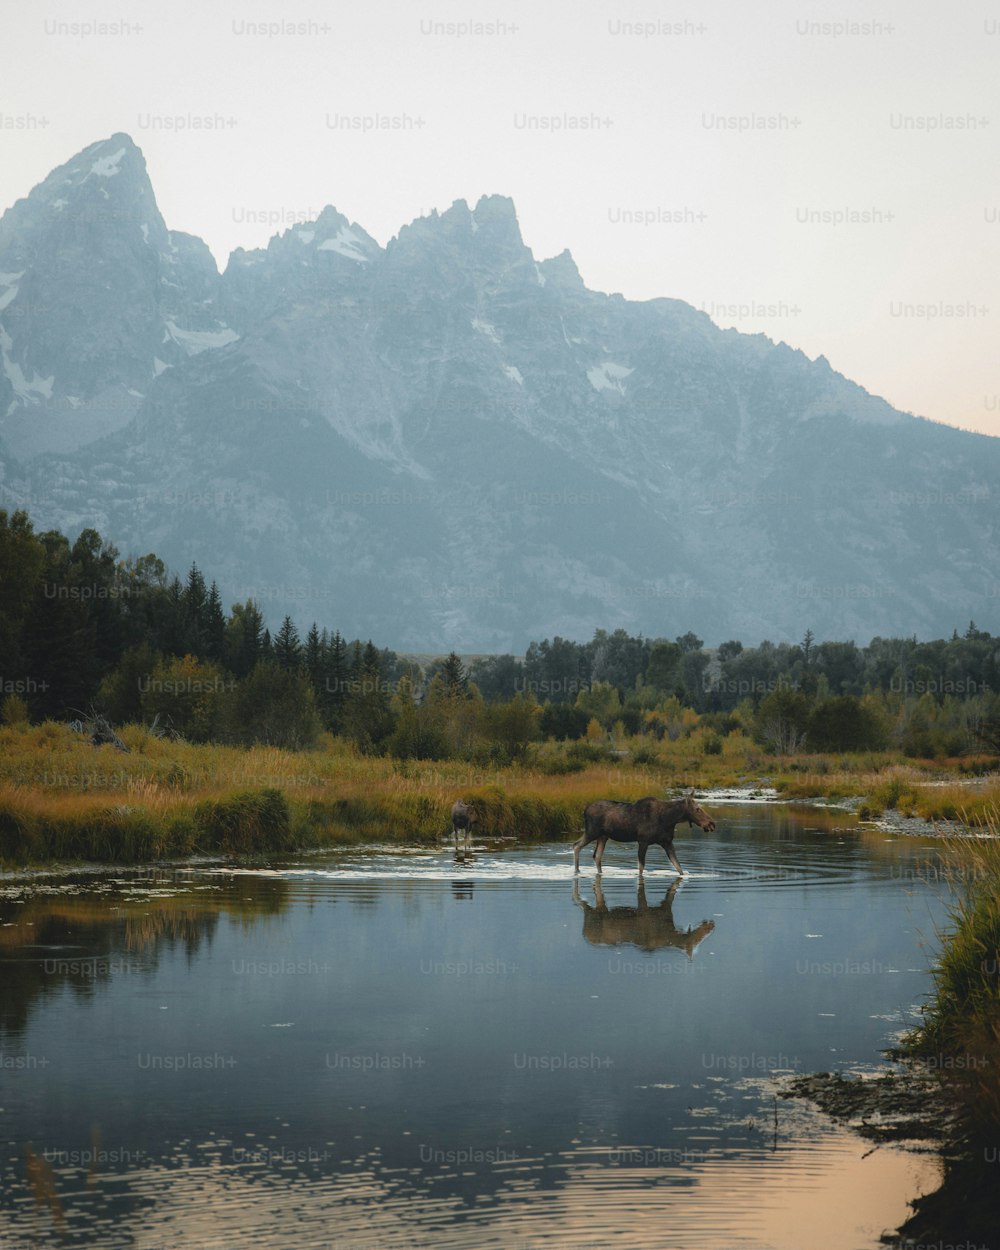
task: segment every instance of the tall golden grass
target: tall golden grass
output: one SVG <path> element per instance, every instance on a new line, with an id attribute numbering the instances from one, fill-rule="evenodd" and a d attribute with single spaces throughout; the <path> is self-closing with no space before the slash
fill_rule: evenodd
<path id="1" fill-rule="evenodd" d="M 950 932 L 942 935 L 942 950 L 934 972 L 934 993 L 926 1006 L 923 1024 L 905 1040 L 904 1050 L 911 1060 L 935 1072 L 954 1093 L 964 1111 L 965 1127 L 972 1140 L 995 1135 L 1000 1121 L 1000 812 L 995 805 L 977 825 L 984 838 L 950 840 L 957 891 Z"/>
<path id="2" fill-rule="evenodd" d="M 631 799 L 687 787 L 775 787 L 787 798 L 863 796 L 873 814 L 891 805 L 935 819 L 965 809 L 974 817 L 1000 798 L 997 784 L 940 786 L 942 768 L 888 754 L 768 757 L 738 731 L 720 740 L 700 730 L 677 740 L 624 739 L 587 756 L 554 741 L 537 745 L 526 763 L 508 767 L 482 767 L 462 761 L 422 762 L 361 755 L 341 740 L 325 735 L 317 749 L 301 752 L 167 741 L 150 735 L 142 726 L 125 726 L 119 733 L 130 749 L 126 755 L 109 746 L 96 747 L 63 724 L 0 726 L 0 859 L 10 862 L 86 859 L 133 863 L 198 853 L 262 853 L 330 843 L 363 841 L 431 841 L 448 832 L 450 807 L 458 796 L 479 804 L 484 834 L 525 839 L 563 837 L 580 827 L 585 803 L 603 797 Z"/>

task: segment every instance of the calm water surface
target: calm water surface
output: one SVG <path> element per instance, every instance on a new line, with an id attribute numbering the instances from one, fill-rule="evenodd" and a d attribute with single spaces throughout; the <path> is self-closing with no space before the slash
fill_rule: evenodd
<path id="1" fill-rule="evenodd" d="M 812 809 L 716 806 L 717 833 L 678 831 L 681 884 L 655 848 L 643 888 L 638 888 L 633 849 L 609 847 L 600 883 L 590 863 L 574 883 L 569 845 L 482 846 L 463 862 L 450 850 L 351 850 L 236 872 L 218 865 L 0 879 L 0 1246 L 136 1247 L 145 1250 L 227 1247 L 684 1247 L 861 1250 L 905 1217 L 907 1200 L 938 1185 L 936 1158 L 870 1147 L 798 1103 L 775 1099 L 776 1077 L 815 1070 L 874 1071 L 929 989 L 929 962 L 949 901 L 938 844 L 859 831 L 849 818 Z"/>

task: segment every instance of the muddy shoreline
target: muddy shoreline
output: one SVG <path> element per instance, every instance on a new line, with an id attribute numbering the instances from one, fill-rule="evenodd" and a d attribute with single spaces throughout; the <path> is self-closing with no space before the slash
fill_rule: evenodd
<path id="1" fill-rule="evenodd" d="M 956 1134 L 959 1127 L 957 1111 L 929 1072 L 918 1072 L 904 1068 L 873 1076 L 845 1076 L 840 1073 L 819 1072 L 791 1077 L 779 1091 L 779 1096 L 786 1099 L 799 1098 L 812 1102 L 826 1114 L 868 1140 L 878 1143 L 903 1143 L 916 1147 L 937 1149 Z"/>
<path id="2" fill-rule="evenodd" d="M 937 1154 L 942 1161 L 943 1177 L 940 1189 L 912 1201 L 913 1214 L 892 1234 L 884 1234 L 881 1241 L 897 1250 L 947 1250 L 1000 1250 L 1000 1190 L 987 1162 L 990 1148 L 969 1139 L 956 1104 L 940 1080 L 926 1068 L 922 1070 L 906 1065 L 874 1077 L 845 1077 L 838 1073 L 816 1073 L 789 1078 L 778 1090 L 779 1098 L 808 1100 L 835 1121 L 873 1143 L 872 1150 L 888 1142 L 913 1152 Z"/>

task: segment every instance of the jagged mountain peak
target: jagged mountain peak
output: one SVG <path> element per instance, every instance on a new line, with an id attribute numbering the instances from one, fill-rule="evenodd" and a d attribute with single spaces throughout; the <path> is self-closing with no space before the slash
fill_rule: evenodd
<path id="1" fill-rule="evenodd" d="M 503 223 L 504 227 L 516 231 L 520 241 L 520 230 L 515 205 L 513 199 L 507 195 L 495 194 L 483 194 L 476 203 L 474 213 L 477 223 L 481 226 L 487 222 Z"/>
<path id="2" fill-rule="evenodd" d="M 156 376 L 200 351 L 236 338 L 217 318 L 219 272 L 207 246 L 195 236 L 168 231 L 158 208 L 142 152 L 127 134 L 117 133 L 91 144 L 65 162 L 0 217 L 0 413 L 8 446 L 19 455 L 83 445 L 122 427 L 132 419 Z"/>
<path id="3" fill-rule="evenodd" d="M 565 249 L 555 257 L 548 258 L 539 263 L 539 270 L 546 283 L 550 281 L 559 286 L 568 289 L 585 290 L 584 282 L 574 259 L 569 249 Z"/>
<path id="4" fill-rule="evenodd" d="M 402 227 L 390 246 L 408 246 L 411 242 L 418 241 L 418 246 L 428 242 L 445 240 L 449 243 L 470 242 L 478 249 L 500 246 L 520 251 L 527 250 L 523 241 L 513 201 L 508 197 L 500 195 L 483 195 L 472 210 L 464 198 L 457 199 L 443 212 L 434 209 L 429 213 Z"/>
<path id="5" fill-rule="evenodd" d="M 106 138 L 91 143 L 55 169 L 29 193 L 29 197 L 40 194 L 47 199 L 46 191 L 79 187 L 93 180 L 103 180 L 104 189 L 110 189 L 112 179 L 120 177 L 126 182 L 148 176 L 145 158 L 141 150 L 127 133 L 118 132 Z"/>
<path id="6" fill-rule="evenodd" d="M 110 178 L 137 168 L 146 173 L 146 162 L 141 149 L 126 132 L 116 132 L 107 138 L 95 141 L 55 171 L 55 176 L 76 177 L 81 181 L 94 177 Z"/>
<path id="7" fill-rule="evenodd" d="M 316 254 L 329 253 L 363 265 L 369 263 L 382 253 L 382 248 L 359 224 L 350 222 L 348 218 L 332 206 L 326 206 L 314 222 L 297 225 L 287 232 L 283 238 L 293 238 L 295 242 Z"/>
<path id="8" fill-rule="evenodd" d="M 541 284 L 532 253 L 523 241 L 512 201 L 507 196 L 482 196 L 472 211 L 464 199 L 457 200 L 442 214 L 436 210 L 402 227 L 396 237 L 389 242 L 385 252 L 388 281 L 394 285 L 422 286 L 426 291 L 438 294 L 462 291 L 465 301 L 476 301 L 478 292 L 490 287 L 512 287 Z"/>
<path id="9" fill-rule="evenodd" d="M 172 566 L 210 569 L 230 602 L 256 597 L 274 623 L 286 612 L 409 649 L 521 649 L 530 638 L 589 636 L 598 625 L 670 638 L 691 629 L 710 640 L 800 637 L 807 627 L 827 637 L 942 631 L 995 610 L 1000 534 L 994 483 L 1000 479 L 1000 442 L 912 419 L 792 346 L 716 327 L 707 314 L 671 298 L 636 301 L 587 289 L 568 250 L 536 263 L 508 196 L 460 200 L 404 226 L 385 249 L 333 206 L 273 237 L 265 248 L 234 251 L 221 278 L 202 240 L 163 226 L 141 153 L 127 135 L 112 135 L 71 158 L 0 221 L 0 507 L 29 504 L 40 526 L 94 525 L 126 550 L 156 549 Z"/>
<path id="10" fill-rule="evenodd" d="M 272 260 L 283 266 L 290 260 L 295 267 L 313 263 L 325 253 L 331 256 L 340 256 L 360 264 L 366 264 L 381 254 L 383 249 L 358 223 L 352 222 L 334 207 L 329 205 L 313 220 L 297 222 L 283 231 L 272 236 L 266 247 L 251 249 L 236 248 L 230 255 L 227 268 L 237 272 L 250 266 L 264 264 Z"/>
<path id="11" fill-rule="evenodd" d="M 0 221 L 0 249 L 9 248 L 18 233 L 34 234 L 54 229 L 60 238 L 70 235 L 79 237 L 85 232 L 100 234 L 103 227 L 126 228 L 145 225 L 144 242 L 162 246 L 166 245 L 166 228 L 158 209 L 142 152 L 126 133 L 118 133 L 91 144 L 57 168 L 6 211 Z"/>

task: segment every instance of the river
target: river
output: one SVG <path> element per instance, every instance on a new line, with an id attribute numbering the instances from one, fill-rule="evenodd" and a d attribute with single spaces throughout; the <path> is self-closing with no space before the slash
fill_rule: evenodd
<path id="1" fill-rule="evenodd" d="M 726 1250 L 865 1250 L 907 1216 L 907 1201 L 939 1184 L 937 1157 L 871 1146 L 799 1102 L 774 1097 L 783 1076 L 814 1071 L 876 1072 L 882 1051 L 916 1021 L 950 896 L 940 870 L 941 843 L 861 829 L 846 813 L 784 806 L 718 805 L 716 833 L 678 829 L 677 852 L 688 874 L 680 883 L 658 848 L 639 887 L 633 848 L 610 846 L 598 881 L 587 849 L 575 881 L 569 844 L 477 846 L 468 859 L 451 849 L 357 848 L 237 869 L 219 862 L 4 876 L 0 881 L 0 1245 L 7 1250 L 49 1245 L 174 1250 L 286 1246 L 370 1250 L 410 1247 L 663 1247 Z"/>

